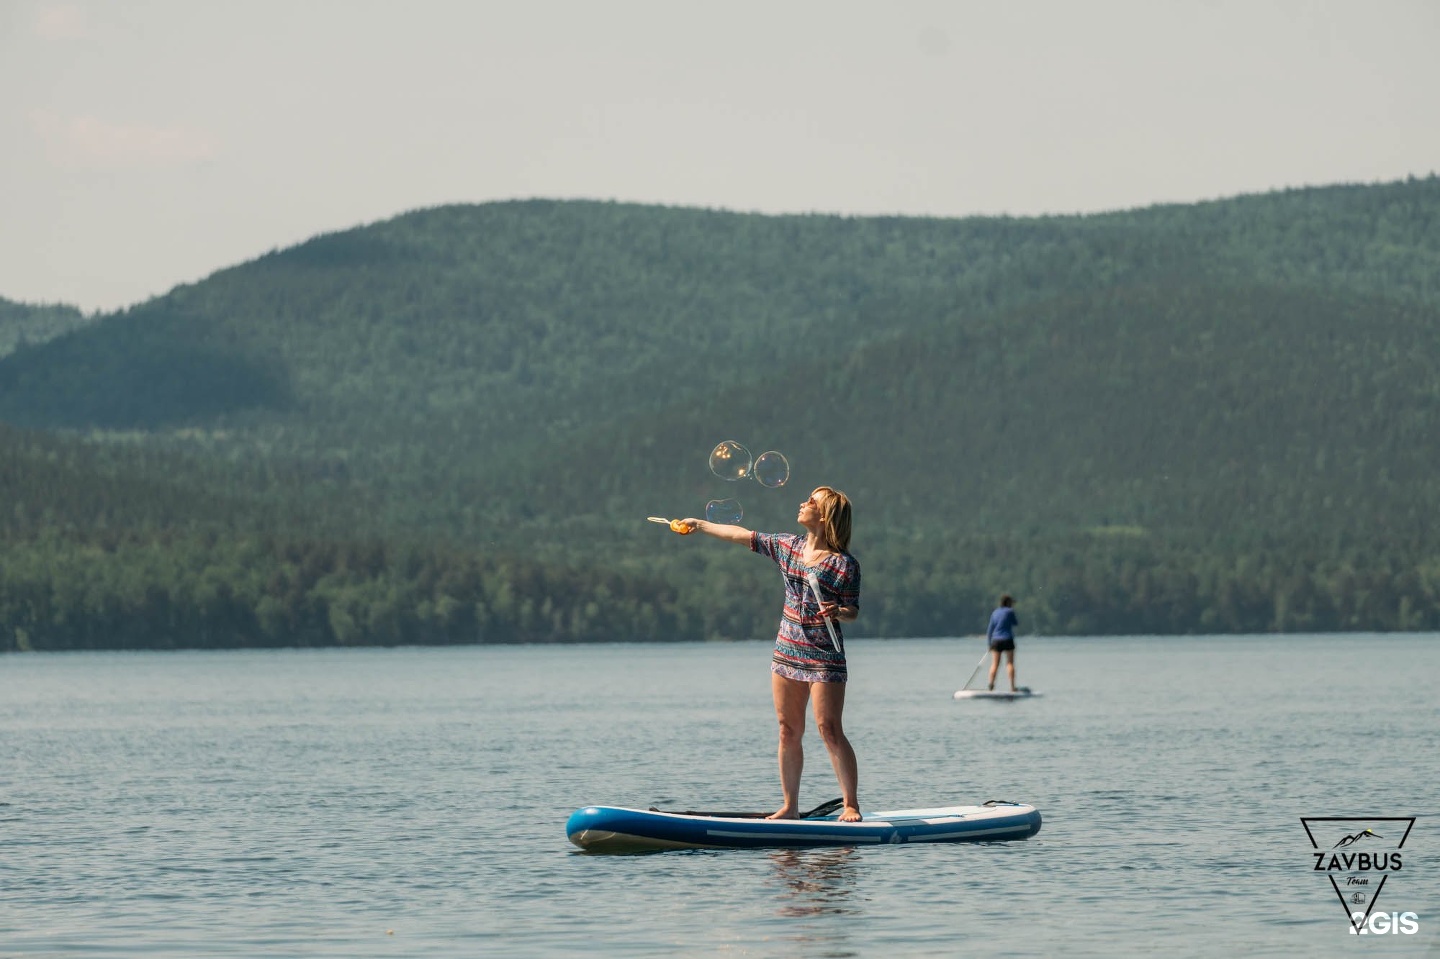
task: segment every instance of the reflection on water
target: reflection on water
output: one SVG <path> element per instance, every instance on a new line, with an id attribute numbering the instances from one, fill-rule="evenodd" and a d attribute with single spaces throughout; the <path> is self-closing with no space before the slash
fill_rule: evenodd
<path id="1" fill-rule="evenodd" d="M 858 855 L 854 848 L 826 848 L 822 849 L 778 849 L 767 854 L 774 867 L 779 894 L 775 915 L 789 926 L 785 939 L 800 949 L 795 954 L 818 959 L 849 959 L 860 954 L 849 936 L 853 922 L 848 918 L 861 914 L 860 897 L 856 894 Z"/>
<path id="2" fill-rule="evenodd" d="M 855 889 L 856 849 L 847 847 L 814 850 L 800 849 L 778 849 L 769 853 L 781 891 L 777 915 L 784 917 L 852 914 L 858 910 L 853 900 Z"/>

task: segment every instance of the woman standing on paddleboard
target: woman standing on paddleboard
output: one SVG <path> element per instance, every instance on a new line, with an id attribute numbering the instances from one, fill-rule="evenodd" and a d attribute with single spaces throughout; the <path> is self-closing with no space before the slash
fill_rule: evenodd
<path id="1" fill-rule="evenodd" d="M 1000 597 L 1000 605 L 992 612 L 987 632 L 987 638 L 992 659 L 988 680 L 988 689 L 993 690 L 1003 652 L 1007 658 L 1007 674 L 1012 692 L 1017 691 L 1014 660 L 1015 646 L 1015 629 L 1018 625 L 1018 619 L 1013 609 L 1014 599 L 1007 594 Z"/>
<path id="2" fill-rule="evenodd" d="M 856 756 L 843 730 L 842 719 L 847 676 L 843 642 L 838 623 L 854 621 L 859 614 L 860 564 L 848 551 L 851 529 L 851 505 L 844 493 L 822 485 L 801 505 L 796 519 L 806 535 L 758 533 L 741 527 L 688 518 L 678 522 L 686 533 L 697 530 L 726 541 L 741 544 L 773 560 L 781 570 L 785 586 L 784 608 L 772 660 L 772 694 L 779 724 L 779 764 L 784 804 L 770 819 L 796 818 L 803 760 L 802 741 L 807 703 L 812 702 L 816 725 L 828 751 L 841 791 L 844 805 L 840 821 L 860 821 Z"/>

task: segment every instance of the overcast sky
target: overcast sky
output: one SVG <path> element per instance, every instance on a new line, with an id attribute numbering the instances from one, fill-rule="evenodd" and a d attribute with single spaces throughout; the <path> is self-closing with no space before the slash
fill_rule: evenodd
<path id="1" fill-rule="evenodd" d="M 1440 0 L 951 0 L 728 1 L 484 0 L 0 0 L 0 297 L 108 310 L 130 305 L 278 247 L 430 205 L 534 197 L 587 197 L 753 211 L 956 216 L 1100 211 L 1337 182 L 1378 182 L 1440 171 Z"/>

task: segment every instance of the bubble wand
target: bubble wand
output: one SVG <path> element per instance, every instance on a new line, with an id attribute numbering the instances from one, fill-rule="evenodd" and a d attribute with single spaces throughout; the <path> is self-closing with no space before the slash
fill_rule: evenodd
<path id="1" fill-rule="evenodd" d="M 819 582 L 817 574 L 812 571 L 807 571 L 806 578 L 816 599 L 818 605 L 823 605 L 824 601 L 821 595 Z M 843 646 L 829 618 L 821 614 L 832 642 L 838 652 L 843 656 L 844 652 Z"/>

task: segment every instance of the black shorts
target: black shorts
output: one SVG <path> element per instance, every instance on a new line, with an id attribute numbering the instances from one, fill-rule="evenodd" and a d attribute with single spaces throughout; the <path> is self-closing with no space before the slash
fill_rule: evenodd
<path id="1" fill-rule="evenodd" d="M 1003 639 L 995 640 L 990 643 L 990 649 L 996 651 L 1014 651 L 1015 647 L 1014 638 L 1010 639 Z"/>

